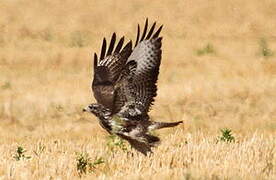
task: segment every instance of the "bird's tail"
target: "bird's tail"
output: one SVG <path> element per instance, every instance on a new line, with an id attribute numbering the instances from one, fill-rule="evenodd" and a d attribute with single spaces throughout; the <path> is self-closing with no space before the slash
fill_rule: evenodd
<path id="1" fill-rule="evenodd" d="M 152 122 L 152 123 L 148 128 L 149 130 L 153 130 L 165 128 L 172 127 L 179 125 L 181 123 L 183 123 L 183 121 L 179 121 L 175 122 Z"/>
<path id="2" fill-rule="evenodd" d="M 151 148 L 157 146 L 160 141 L 160 139 L 156 136 L 151 135 L 149 134 L 145 134 L 141 135 L 138 137 L 134 137 L 128 136 L 124 134 L 120 134 L 119 136 L 124 139 L 128 141 L 130 143 L 131 147 L 142 153 L 142 154 L 147 155 L 148 153 L 152 153 Z"/>
<path id="3" fill-rule="evenodd" d="M 145 134 L 144 133 L 143 138 L 147 140 L 145 141 L 152 147 L 153 147 L 157 146 L 160 142 L 160 138 L 156 136 L 149 134 Z"/>

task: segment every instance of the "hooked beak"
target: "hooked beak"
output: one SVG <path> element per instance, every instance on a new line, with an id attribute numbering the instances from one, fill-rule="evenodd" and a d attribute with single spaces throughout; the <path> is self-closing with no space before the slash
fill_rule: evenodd
<path id="1" fill-rule="evenodd" d="M 88 111 L 88 106 L 84 108 L 83 109 L 83 110 L 81 111 L 86 112 Z"/>

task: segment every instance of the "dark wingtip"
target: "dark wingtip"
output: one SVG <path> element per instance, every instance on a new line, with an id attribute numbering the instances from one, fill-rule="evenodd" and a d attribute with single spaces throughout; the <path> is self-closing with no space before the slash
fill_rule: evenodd
<path id="1" fill-rule="evenodd" d="M 138 42 L 142 42 L 141 41 L 153 38 L 153 39 L 158 38 L 161 31 L 162 31 L 163 26 L 162 24 L 154 34 L 155 28 L 157 23 L 155 21 L 147 33 L 148 27 L 148 18 L 146 18 L 145 24 L 141 38 L 140 37 L 140 26 L 138 23 L 137 34 L 135 45 L 135 47 L 140 43 Z"/>
<path id="2" fill-rule="evenodd" d="M 131 54 L 132 50 L 132 41 L 130 40 L 124 47 L 122 51 L 121 50 L 121 55 L 125 57 L 127 57 Z"/>
<path id="3" fill-rule="evenodd" d="M 135 45 L 136 47 L 139 41 L 140 35 L 140 25 L 138 23 L 137 31 L 137 35 Z"/>
<path id="4" fill-rule="evenodd" d="M 124 41 L 124 35 L 119 41 L 115 49 L 114 53 L 119 53 L 123 45 Z"/>
<path id="5" fill-rule="evenodd" d="M 140 41 L 143 41 L 146 35 L 148 26 L 148 18 L 146 18 L 144 29 L 142 36 Z"/>
<path id="6" fill-rule="evenodd" d="M 94 54 L 94 68 L 97 66 L 98 62 L 97 54 L 95 52 Z"/>
<path id="7" fill-rule="evenodd" d="M 158 37 L 157 40 L 161 42 L 163 38 L 164 37 Z"/>
<path id="8" fill-rule="evenodd" d="M 159 35 L 163 27 L 163 25 L 161 25 L 158 30 L 157 30 L 153 36 L 153 38 L 157 38 Z"/>
<path id="9" fill-rule="evenodd" d="M 116 35 L 115 31 L 112 35 L 110 42 L 110 43 L 107 54 L 106 55 L 106 56 L 111 55 L 112 51 L 113 51 L 116 40 Z"/>
<path id="10" fill-rule="evenodd" d="M 154 22 L 149 32 L 148 31 L 148 36 L 147 34 L 146 39 L 150 39 L 151 36 L 153 32 L 156 25 L 156 22 Z"/>
<path id="11" fill-rule="evenodd" d="M 103 59 L 105 57 L 106 49 L 106 40 L 104 37 L 103 41 L 101 51 L 100 59 Z"/>
<path id="12" fill-rule="evenodd" d="M 132 49 L 132 40 L 131 40 L 125 45 L 124 49 L 127 48 L 128 50 L 128 48 Z"/>

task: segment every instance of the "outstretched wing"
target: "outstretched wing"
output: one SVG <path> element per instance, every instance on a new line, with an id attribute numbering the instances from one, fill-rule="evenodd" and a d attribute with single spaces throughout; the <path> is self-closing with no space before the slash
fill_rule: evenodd
<path id="1" fill-rule="evenodd" d="M 107 45 L 105 37 L 102 44 L 101 53 L 99 59 L 96 53 L 94 55 L 94 78 L 92 84 L 92 88 L 95 98 L 97 102 L 112 110 L 114 101 L 114 85 L 120 74 L 128 58 L 132 51 L 132 45 L 131 41 L 122 48 L 124 43 L 124 37 L 121 38 L 115 48 L 116 40 L 116 34 L 113 32 L 108 49 L 107 50 Z"/>
<path id="2" fill-rule="evenodd" d="M 128 58 L 127 63 L 120 76 L 117 82 L 115 89 L 115 108 L 113 113 L 119 112 L 122 114 L 126 113 L 126 115 L 134 116 L 139 115 L 144 115 L 148 112 L 150 107 L 154 101 L 154 98 L 157 94 L 157 85 L 156 85 L 158 77 L 162 50 L 161 52 L 162 39 L 159 35 L 162 29 L 161 25 L 156 32 L 154 32 L 156 24 L 155 22 L 152 26 L 148 32 L 148 20 L 146 20 L 145 26 L 142 35 L 140 39 L 140 27 L 138 24 L 138 29 L 136 43 L 132 53 Z"/>

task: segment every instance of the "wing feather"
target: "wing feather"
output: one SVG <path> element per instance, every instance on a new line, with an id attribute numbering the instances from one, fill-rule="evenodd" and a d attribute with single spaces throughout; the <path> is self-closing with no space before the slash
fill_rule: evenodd
<path id="1" fill-rule="evenodd" d="M 148 33 L 147 34 L 148 20 L 146 21 L 144 29 L 143 34 L 139 41 L 139 35 L 138 36 L 140 29 L 138 25 L 138 29 L 136 42 L 138 42 L 131 54 L 128 58 L 127 63 L 120 76 L 116 84 L 115 91 L 115 106 L 113 113 L 117 113 L 130 115 L 133 109 L 133 115 L 146 115 L 154 101 L 157 94 L 157 85 L 156 85 L 158 77 L 162 51 L 161 52 L 162 41 L 162 37 L 158 37 L 162 29 L 161 25 L 155 33 L 154 31 L 156 23 L 153 24 Z M 127 113 L 124 112 L 128 111 Z"/>
<path id="2" fill-rule="evenodd" d="M 96 53 L 94 53 L 94 70 L 95 72 L 95 68 L 97 67 L 98 62 L 98 58 Z"/>
<path id="3" fill-rule="evenodd" d="M 129 56 L 132 51 L 132 42 L 128 42 L 123 48 L 124 38 L 123 36 L 120 40 L 116 46 L 116 34 L 113 32 L 108 49 L 107 48 L 107 43 L 105 37 L 103 40 L 100 57 L 99 61 L 95 52 L 94 57 L 94 76 L 92 84 L 92 88 L 94 96 L 98 103 L 103 105 L 111 110 L 113 109 L 114 99 L 114 85 L 120 74 Z M 116 47 L 114 51 L 115 45 Z"/>
<path id="4" fill-rule="evenodd" d="M 135 45 L 136 47 L 139 41 L 140 35 L 140 27 L 138 23 L 137 33 L 136 42 L 135 41 Z"/>
<path id="5" fill-rule="evenodd" d="M 148 26 L 148 19 L 147 17 L 145 24 L 144 30 L 140 41 L 143 41 L 146 35 Z"/>
<path id="6" fill-rule="evenodd" d="M 157 38 L 159 35 L 163 27 L 163 25 L 161 25 L 158 30 L 157 30 L 153 36 L 153 38 Z"/>
<path id="7" fill-rule="evenodd" d="M 116 39 L 116 35 L 117 34 L 113 33 L 110 43 L 106 56 L 112 55 L 111 54 L 113 50 Z"/>
<path id="8" fill-rule="evenodd" d="M 119 41 L 119 42 L 116 47 L 114 53 L 119 53 L 123 45 L 124 41 L 124 37 L 122 37 Z"/>
<path id="9" fill-rule="evenodd" d="M 100 59 L 103 59 L 105 57 L 106 47 L 106 40 L 104 37 L 103 41 L 101 51 Z"/>
<path id="10" fill-rule="evenodd" d="M 156 23 L 155 21 L 151 28 L 146 38 L 147 39 L 149 39 L 151 36 L 153 32 L 156 25 Z"/>

